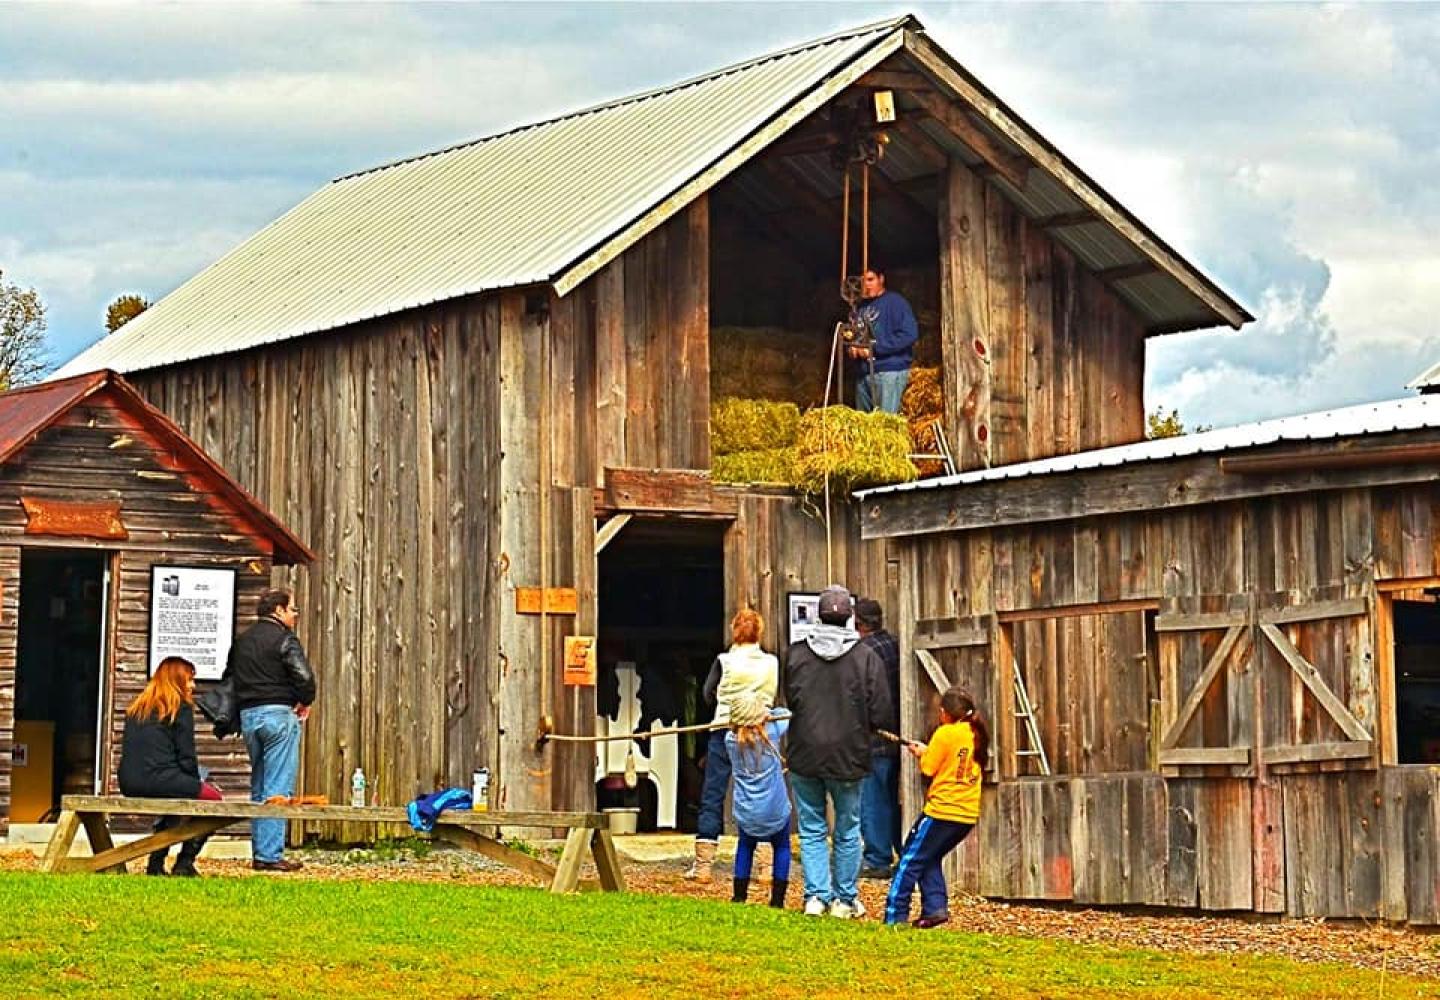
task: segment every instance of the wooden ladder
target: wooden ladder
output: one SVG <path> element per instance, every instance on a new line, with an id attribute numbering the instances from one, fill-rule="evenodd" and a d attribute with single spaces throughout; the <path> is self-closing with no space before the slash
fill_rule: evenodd
<path id="1" fill-rule="evenodd" d="M 1017 748 L 1015 752 L 1017 757 L 1036 757 L 1040 775 L 1051 776 L 1051 769 L 1043 746 L 1035 719 L 1034 710 L 1036 706 L 1031 703 L 1018 661 L 1012 658 L 1013 683 L 1016 705 L 1015 718 L 1023 720 L 1028 744 L 1028 748 L 1024 749 Z"/>
<path id="2" fill-rule="evenodd" d="M 929 452 L 913 453 L 907 456 L 913 461 L 924 460 L 937 460 L 941 462 L 944 475 L 953 477 L 957 471 L 951 451 L 940 420 L 936 420 L 931 426 L 932 438 L 936 449 L 933 453 Z"/>

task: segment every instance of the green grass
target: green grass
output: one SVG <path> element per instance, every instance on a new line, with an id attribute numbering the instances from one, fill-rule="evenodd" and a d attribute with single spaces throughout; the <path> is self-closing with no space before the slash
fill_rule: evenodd
<path id="1" fill-rule="evenodd" d="M 160 880 L 134 876 L 53 876 L 0 873 L 4 920 L 0 936 L 0 991 L 7 997 L 56 996 L 155 997 L 689 997 L 1043 997 L 1437 997 L 1437 984 L 1337 966 L 1309 965 L 1271 958 L 1190 956 L 1076 945 L 1058 941 L 888 929 L 871 922 L 851 924 L 716 902 L 643 895 L 551 896 L 539 890 L 408 883 L 287 881 L 278 877 Z"/>

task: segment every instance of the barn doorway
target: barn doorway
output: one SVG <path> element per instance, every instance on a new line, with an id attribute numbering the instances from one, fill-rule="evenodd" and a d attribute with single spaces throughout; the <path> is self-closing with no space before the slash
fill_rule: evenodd
<path id="1" fill-rule="evenodd" d="M 634 519 L 599 555 L 597 733 L 615 733 L 708 722 L 712 716 L 701 695 L 704 679 L 725 638 L 723 522 L 674 518 Z M 600 808 L 639 808 L 639 830 L 665 829 L 693 832 L 698 814 L 705 733 L 666 736 L 640 743 L 621 741 L 597 744 L 597 800 Z M 634 789 L 624 780 L 627 771 L 635 773 Z"/>
<path id="2" fill-rule="evenodd" d="M 1440 604 L 1433 600 L 1397 600 L 1393 600 L 1393 615 L 1397 762 L 1401 764 L 1440 764 Z"/>
<path id="3" fill-rule="evenodd" d="M 95 794 L 99 789 L 100 726 L 104 691 L 105 629 L 109 557 L 106 553 L 29 549 L 22 550 L 19 597 L 15 722 L 16 761 L 12 774 L 11 822 L 44 822 L 55 813 L 63 794 Z"/>

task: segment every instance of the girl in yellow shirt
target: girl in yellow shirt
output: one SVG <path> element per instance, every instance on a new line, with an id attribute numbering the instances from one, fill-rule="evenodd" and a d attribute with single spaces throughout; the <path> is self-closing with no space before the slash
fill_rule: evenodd
<path id="1" fill-rule="evenodd" d="M 884 914 L 887 925 L 906 922 L 917 882 L 921 893 L 921 916 L 913 922 L 917 928 L 933 928 L 948 921 L 948 893 L 942 867 L 943 858 L 965 839 L 979 819 L 982 774 L 989 757 L 990 729 L 968 692 L 959 687 L 950 687 L 941 698 L 940 722 L 929 743 L 907 743 L 907 747 L 918 760 L 922 773 L 930 779 L 923 812 L 909 832 L 893 876 Z"/>

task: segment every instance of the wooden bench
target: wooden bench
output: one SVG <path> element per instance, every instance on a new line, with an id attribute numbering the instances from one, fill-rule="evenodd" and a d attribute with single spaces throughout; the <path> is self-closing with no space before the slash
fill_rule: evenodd
<path id="1" fill-rule="evenodd" d="M 123 872 L 127 862 L 188 839 L 213 832 L 238 821 L 265 818 L 292 820 L 330 820 L 351 823 L 409 823 L 404 807 L 308 806 L 260 805 L 242 801 L 211 801 L 70 795 L 62 798 L 62 810 L 40 866 L 47 872 Z M 483 855 L 549 883 L 551 892 L 563 893 L 582 888 L 579 873 L 587 852 L 593 856 L 598 874 L 598 889 L 623 893 L 624 879 L 606 817 L 600 813 L 574 812 L 480 812 L 451 810 L 441 813 L 430 836 Z M 554 866 L 504 844 L 487 831 L 497 827 L 568 828 L 561 858 Z M 109 816 L 184 816 L 187 820 L 169 829 L 117 846 L 110 833 Z M 90 840 L 93 856 L 70 858 L 70 850 L 82 824 Z"/>

